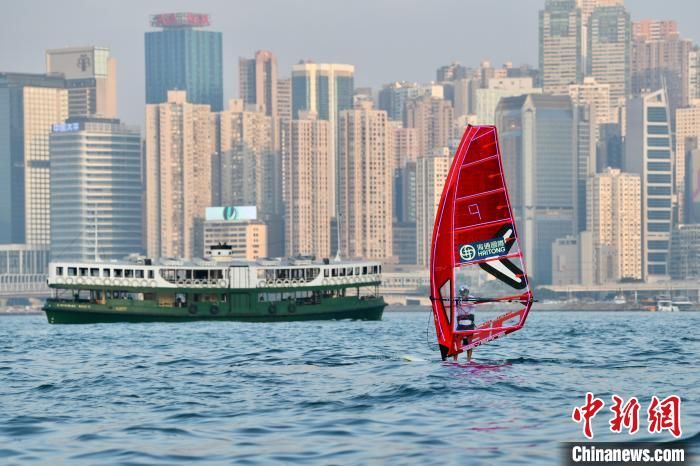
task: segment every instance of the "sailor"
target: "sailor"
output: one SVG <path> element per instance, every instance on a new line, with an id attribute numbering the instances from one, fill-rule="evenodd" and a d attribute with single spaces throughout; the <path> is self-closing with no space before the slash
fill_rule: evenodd
<path id="1" fill-rule="evenodd" d="M 462 285 L 458 291 L 458 297 L 456 303 L 456 331 L 475 330 L 475 323 L 474 310 L 476 306 L 474 305 L 475 297 L 470 294 L 468 286 Z M 470 361 L 472 356 L 472 349 L 467 349 L 467 360 Z M 462 344 L 466 345 L 469 343 L 470 335 L 464 337 Z M 457 353 L 452 357 L 456 363 L 458 357 Z"/>

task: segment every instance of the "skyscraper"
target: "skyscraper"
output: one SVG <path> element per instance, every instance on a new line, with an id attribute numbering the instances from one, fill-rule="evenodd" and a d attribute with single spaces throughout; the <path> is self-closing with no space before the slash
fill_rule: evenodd
<path id="1" fill-rule="evenodd" d="M 631 48 L 631 24 L 630 15 L 622 5 L 615 6 L 599 6 L 594 9 L 589 19 L 587 38 L 587 74 L 595 78 L 598 83 L 610 85 L 611 107 L 617 107 L 624 106 L 625 100 L 630 94 Z"/>
<path id="2" fill-rule="evenodd" d="M 586 104 L 590 106 L 595 115 L 596 125 L 611 123 L 617 120 L 616 115 L 611 111 L 610 98 L 610 85 L 598 83 L 593 77 L 585 77 L 582 84 L 573 84 L 569 86 L 569 94 L 574 105 L 581 105 Z M 598 137 L 598 130 L 596 130 L 596 140 Z"/>
<path id="3" fill-rule="evenodd" d="M 418 148 L 421 155 L 428 155 L 432 154 L 434 150 L 449 146 L 449 142 L 452 135 L 453 111 L 451 104 L 447 101 L 441 98 L 426 96 L 411 99 L 406 103 L 405 119 L 404 126 L 417 129 Z"/>
<path id="4" fill-rule="evenodd" d="M 496 118 L 499 129 L 503 128 L 501 138 L 501 151 L 514 214 L 518 223 L 521 236 L 521 244 L 526 255 L 533 281 L 539 284 L 552 283 L 552 245 L 557 238 L 563 238 L 575 232 L 576 218 L 578 151 L 575 139 L 576 131 L 576 115 L 569 96 L 559 96 L 531 94 L 524 96 L 502 98 L 497 109 Z"/>
<path id="5" fill-rule="evenodd" d="M 68 116 L 68 95 L 63 77 L 35 74 L 0 73 L 0 243 L 25 243 L 31 246 L 49 246 L 50 237 L 49 135 L 53 124 L 63 122 Z"/>
<path id="6" fill-rule="evenodd" d="M 337 127 L 339 114 L 342 110 L 351 109 L 353 105 L 354 75 L 354 66 L 343 64 L 319 64 L 306 62 L 294 65 L 292 71 L 292 119 L 298 119 L 300 111 L 314 112 L 319 120 L 325 120 L 329 122 L 329 152 L 330 156 L 327 167 L 329 172 L 328 181 L 328 199 L 331 216 L 335 216 L 337 205 L 337 141 Z"/>
<path id="7" fill-rule="evenodd" d="M 392 189 L 394 157 L 391 145 L 393 141 L 386 111 L 372 109 L 372 102 L 363 102 L 353 110 L 345 110 L 340 113 L 339 126 L 339 182 L 338 187 L 339 203 L 338 219 L 340 242 L 340 254 L 349 257 L 360 257 L 368 259 L 386 259 L 393 256 L 392 210 L 393 191 Z"/>
<path id="8" fill-rule="evenodd" d="M 438 151 L 428 155 L 419 157 L 416 163 L 416 260 L 417 264 L 428 267 L 430 259 L 430 246 L 432 239 L 432 233 L 437 209 L 452 159 L 446 151 Z"/>
<path id="9" fill-rule="evenodd" d="M 477 124 L 486 124 L 490 125 L 494 124 L 495 109 L 500 99 L 506 97 L 536 93 L 541 93 L 543 89 L 533 87 L 533 80 L 529 77 L 521 77 L 519 78 L 490 78 L 488 82 L 488 88 L 476 89 L 476 106 Z"/>
<path id="10" fill-rule="evenodd" d="M 581 30 L 582 26 L 581 11 L 577 9 L 575 0 L 546 0 L 545 9 L 539 12 L 539 67 L 543 92 L 558 95 L 568 94 L 568 85 L 580 83 L 583 77 L 584 69 Z"/>
<path id="11" fill-rule="evenodd" d="M 292 115 L 292 107 L 291 84 L 291 77 L 277 80 L 278 116 L 282 122 L 287 122 L 291 121 Z"/>
<path id="12" fill-rule="evenodd" d="M 673 280 L 696 280 L 700 279 L 700 225 L 696 224 L 680 225 L 674 229 L 672 237 L 670 275 Z"/>
<path id="13" fill-rule="evenodd" d="M 676 118 L 675 125 L 676 133 L 675 137 L 676 149 L 674 164 L 674 169 L 675 191 L 678 198 L 678 209 L 679 219 L 685 218 L 686 188 L 686 163 L 688 148 L 685 146 L 689 138 L 694 138 L 700 142 L 700 100 L 694 100 L 692 105 L 686 108 L 680 108 L 676 110 Z"/>
<path id="14" fill-rule="evenodd" d="M 147 254 L 152 257 L 176 257 L 191 258 L 195 253 L 195 218 L 204 218 L 205 208 L 212 204 L 211 175 L 212 156 L 215 150 L 215 121 L 208 105 L 188 103 L 186 91 L 168 91 L 168 102 L 146 105 L 146 188 Z"/>
<path id="15" fill-rule="evenodd" d="M 103 260 L 116 260 L 143 251 L 142 230 L 142 204 L 143 198 L 141 143 L 140 130 L 121 124 L 119 120 L 90 117 L 72 117 L 62 124 L 54 124 L 50 139 L 51 217 L 51 255 L 53 260 L 75 259 L 80 260 L 92 260 L 97 256 Z"/>
<path id="16" fill-rule="evenodd" d="M 244 103 L 262 107 L 267 116 L 278 117 L 278 112 L 277 106 L 278 104 L 277 91 L 278 93 L 277 66 L 277 60 L 275 55 L 271 51 L 265 50 L 260 50 L 255 53 L 255 57 L 251 59 L 239 58 L 239 94 Z"/>
<path id="17" fill-rule="evenodd" d="M 689 224 L 700 224 L 700 148 L 699 144 L 700 138 L 696 137 L 686 138 L 684 147 L 686 155 L 685 166 L 685 192 L 683 210 L 683 222 Z"/>
<path id="18" fill-rule="evenodd" d="M 669 106 L 672 118 L 675 118 L 675 109 L 688 105 L 689 99 L 689 56 L 692 46 L 691 41 L 680 38 L 675 21 L 657 21 L 646 20 L 633 23 L 632 57 L 631 62 L 631 92 L 636 95 L 666 87 L 669 100 Z"/>
<path id="19" fill-rule="evenodd" d="M 625 171 L 638 174 L 641 178 L 642 190 L 641 202 L 642 224 L 642 253 L 643 277 L 646 281 L 667 278 L 669 246 L 672 223 L 672 162 L 673 158 L 669 112 L 666 94 L 663 89 L 629 100 L 626 110 L 626 125 L 625 154 L 623 167 Z"/>
<path id="20" fill-rule="evenodd" d="M 327 198 L 322 194 L 328 191 L 329 177 L 328 167 L 330 156 L 330 122 L 317 119 L 315 114 L 301 111 L 298 117 L 285 126 L 287 134 L 284 138 L 287 142 L 283 153 L 285 204 L 285 252 L 286 256 L 307 255 L 314 255 L 320 258 L 330 257 L 330 206 Z"/>
<path id="21" fill-rule="evenodd" d="M 93 47 L 69 48 L 46 50 L 46 68 L 48 73 L 62 73 L 66 80 L 66 86 L 68 93 L 69 116 L 98 116 L 108 118 L 117 118 L 116 79 L 116 60 L 110 56 L 109 48 L 91 46 Z"/>
<path id="22" fill-rule="evenodd" d="M 204 14 L 188 13 L 170 13 L 151 16 L 151 26 L 161 28 L 160 31 L 145 32 L 146 96 L 146 104 L 166 103 L 168 90 L 181 90 L 186 91 L 189 103 L 209 105 L 212 111 L 221 111 L 223 106 L 222 37 L 220 32 L 206 31 L 197 28 L 209 26 L 209 16 Z"/>
<path id="23" fill-rule="evenodd" d="M 623 278 L 642 279 L 641 236 L 641 183 L 639 175 L 624 173 L 617 169 L 609 169 L 588 179 L 588 208 L 587 229 L 592 235 L 594 254 L 594 267 L 597 284 L 616 282 Z"/>

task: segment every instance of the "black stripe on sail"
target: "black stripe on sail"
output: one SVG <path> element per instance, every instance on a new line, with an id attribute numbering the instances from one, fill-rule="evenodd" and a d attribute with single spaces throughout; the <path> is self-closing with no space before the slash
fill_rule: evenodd
<path id="1" fill-rule="evenodd" d="M 484 262 L 479 264 L 480 268 L 501 281 L 518 290 L 527 288 L 527 281 L 523 271 L 509 259 L 499 259 L 500 264 L 513 274 L 512 277 L 488 263 L 493 261 Z M 514 234 L 514 225 L 509 223 L 502 226 L 498 231 L 496 236 L 501 237 L 505 240 L 506 246 L 506 254 L 510 251 L 515 241 L 512 241 Z M 522 279 L 517 280 L 518 276 Z"/>

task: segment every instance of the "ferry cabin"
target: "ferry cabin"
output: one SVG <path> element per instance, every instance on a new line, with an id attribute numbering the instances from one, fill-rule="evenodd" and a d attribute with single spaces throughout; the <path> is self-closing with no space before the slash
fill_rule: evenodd
<path id="1" fill-rule="evenodd" d="M 367 261 L 315 262 L 308 260 L 261 260 L 256 262 L 214 261 L 187 262 L 174 260 L 153 264 L 148 258 L 130 262 L 56 262 L 50 264 L 48 283 L 55 291 L 44 307 L 49 321 L 53 323 L 162 320 L 183 320 L 221 318 L 236 320 L 287 320 L 341 318 L 380 319 L 385 303 L 378 293 L 381 276 L 381 264 Z"/>

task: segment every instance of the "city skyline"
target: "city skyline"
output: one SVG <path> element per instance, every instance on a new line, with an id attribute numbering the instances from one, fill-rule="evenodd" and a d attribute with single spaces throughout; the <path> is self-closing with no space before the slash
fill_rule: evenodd
<path id="1" fill-rule="evenodd" d="M 129 124 L 143 124 L 145 95 L 144 32 L 155 30 L 149 26 L 149 15 L 172 11 L 193 11 L 211 14 L 212 25 L 207 29 L 223 33 L 224 102 L 238 97 L 238 61 L 240 57 L 251 57 L 256 50 L 269 49 L 278 57 L 278 74 L 280 78 L 288 77 L 294 64 L 303 59 L 311 59 L 318 63 L 350 63 L 356 67 L 356 87 L 371 86 L 375 92 L 383 84 L 398 80 L 428 82 L 435 79 L 435 69 L 455 60 L 468 67 L 474 67 L 487 58 L 496 67 L 510 60 L 514 65 L 527 64 L 537 67 L 537 32 L 538 12 L 544 6 L 541 0 L 503 0 L 493 4 L 479 5 L 477 18 L 468 3 L 452 1 L 442 4 L 440 9 L 422 8 L 412 2 L 385 1 L 366 4 L 343 5 L 343 15 L 337 15 L 337 7 L 323 2 L 305 3 L 303 7 L 285 2 L 269 1 L 263 5 L 231 5 L 218 2 L 151 2 L 147 4 L 116 5 L 71 1 L 47 5 L 34 1 L 5 5 L 4 12 L 16 19 L 0 30 L 0 71 L 39 73 L 45 72 L 44 53 L 50 49 L 94 45 L 109 48 L 113 57 L 118 61 L 117 80 L 118 118 Z M 691 20 L 700 15 L 700 5 L 679 0 L 661 3 L 650 0 L 639 0 L 625 4 L 634 22 L 643 19 L 674 19 L 682 36 L 696 43 L 700 40 L 700 27 Z M 340 34 L 348 24 L 362 24 L 362 35 Z M 34 33 L 25 39 L 27 23 L 34 23 Z M 425 31 L 420 35 L 401 33 L 404 28 Z M 324 34 L 324 40 L 313 40 L 313 35 Z M 498 34 L 492 34 L 492 24 L 498 24 Z M 45 16 L 37 19 L 35 11 L 43 11 Z M 19 43 L 12 38 L 19 35 L 25 38 Z M 98 18 L 110 18 L 107 26 Z M 435 34 L 429 32 L 431 24 L 435 24 Z M 415 61 L 420 56 L 429 58 L 423 61 Z"/>

